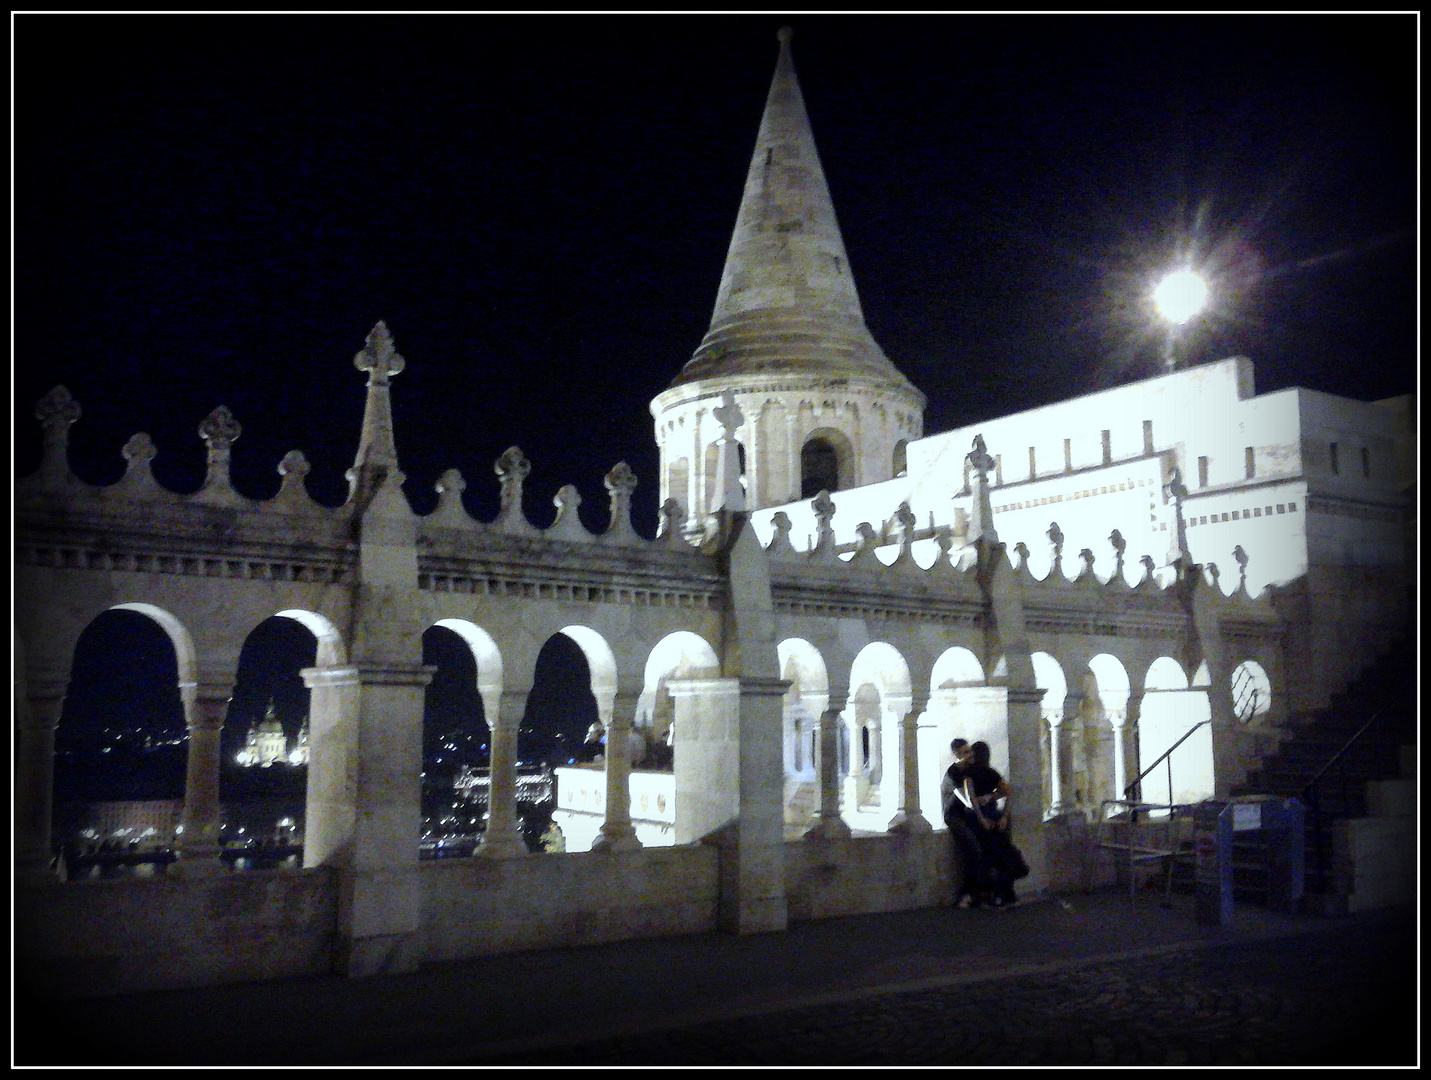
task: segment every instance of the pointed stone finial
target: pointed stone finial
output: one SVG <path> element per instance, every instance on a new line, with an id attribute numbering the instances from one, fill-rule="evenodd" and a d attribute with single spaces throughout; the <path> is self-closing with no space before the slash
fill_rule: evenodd
<path id="1" fill-rule="evenodd" d="M 398 459 L 394 437 L 389 384 L 391 378 L 405 368 L 405 359 L 395 351 L 391 335 L 383 322 L 379 321 L 366 338 L 364 348 L 355 355 L 354 364 L 357 369 L 369 373 L 362 431 L 353 469 L 349 474 L 351 499 L 363 487 L 400 486 L 404 478 L 398 470 Z"/>
<path id="2" fill-rule="evenodd" d="M 68 428 L 81 417 L 81 409 L 64 385 L 57 385 L 36 403 L 34 417 L 40 422 L 43 432 L 42 461 L 36 478 L 42 483 L 63 483 L 71 476 L 68 463 Z"/>
<path id="3" fill-rule="evenodd" d="M 208 447 L 207 476 L 199 495 L 211 494 L 216 495 L 232 492 L 230 477 L 230 448 L 242 433 L 241 426 L 226 406 L 220 405 L 203 421 L 198 430 Z"/>
<path id="4" fill-rule="evenodd" d="M 869 522 L 860 522 L 856 527 L 856 532 L 858 536 L 857 546 L 852 561 L 861 559 L 867 556 L 872 557 L 875 550 L 879 545 L 879 536 Z"/>
<path id="5" fill-rule="evenodd" d="M 947 568 L 951 566 L 950 555 L 954 541 L 954 535 L 949 526 L 937 526 L 934 531 L 934 538 L 939 554 L 932 569 L 938 567 Z"/>
<path id="6" fill-rule="evenodd" d="M 1115 567 L 1113 577 L 1119 579 L 1123 578 L 1125 561 L 1126 541 L 1118 529 L 1114 529 L 1110 534 L 1109 541 L 1115 552 Z"/>
<path id="7" fill-rule="evenodd" d="M 1020 568 L 1027 569 L 1027 566 L 1030 552 L 1024 541 L 1017 541 L 1013 547 L 1013 551 L 1020 557 Z"/>
<path id="8" fill-rule="evenodd" d="M 685 543 L 682 533 L 682 528 L 685 518 L 684 511 L 679 501 L 674 498 L 668 498 L 659 509 L 660 521 L 657 540 L 668 545 Z"/>
<path id="9" fill-rule="evenodd" d="M 391 335 L 384 321 L 379 320 L 366 338 L 365 347 L 355 355 L 354 362 L 356 369 L 369 373 L 369 385 L 387 386 L 391 377 L 401 372 L 405 367 L 405 358 L 395 351 Z"/>
<path id="10" fill-rule="evenodd" d="M 1050 524 L 1047 535 L 1052 547 L 1052 572 L 1062 573 L 1061 560 L 1064 540 L 1064 536 L 1056 521 Z"/>
<path id="11" fill-rule="evenodd" d="M 783 26 L 777 30 L 776 36 L 778 41 L 783 45 L 788 45 L 793 37 L 793 29 L 788 26 Z"/>
<path id="12" fill-rule="evenodd" d="M 813 553 L 823 556 L 834 555 L 834 531 L 831 524 L 836 508 L 828 491 L 822 490 L 813 499 L 811 505 L 817 520 L 817 535 Z"/>
<path id="13" fill-rule="evenodd" d="M 1149 555 L 1145 554 L 1139 559 L 1144 571 L 1144 574 L 1140 584 L 1144 584 L 1152 581 L 1156 570 L 1156 566 L 1153 558 Z"/>
<path id="14" fill-rule="evenodd" d="M 1215 588 L 1220 589 L 1220 572 L 1216 563 L 1208 562 L 1204 568 L 1207 580 Z"/>
<path id="15" fill-rule="evenodd" d="M 523 484 L 531 469 L 531 464 L 519 447 L 514 445 L 508 448 L 494 463 L 494 470 L 500 481 L 500 508 L 498 516 L 494 524 L 507 531 L 527 532 L 533 529 L 525 517 L 522 501 Z"/>
<path id="16" fill-rule="evenodd" d="M 624 460 L 614 466 L 604 478 L 604 483 L 610 497 L 610 522 L 605 536 L 615 539 L 633 539 L 637 538 L 630 521 L 630 507 L 632 494 L 638 483 L 637 477 Z"/>
<path id="17" fill-rule="evenodd" d="M 1187 489 L 1182 480 L 1179 468 L 1174 464 L 1169 478 L 1163 487 L 1167 496 L 1172 502 L 1174 514 L 1169 546 L 1168 562 L 1178 565 L 1191 565 L 1191 556 L 1188 550 L 1183 505 L 1188 493 Z"/>

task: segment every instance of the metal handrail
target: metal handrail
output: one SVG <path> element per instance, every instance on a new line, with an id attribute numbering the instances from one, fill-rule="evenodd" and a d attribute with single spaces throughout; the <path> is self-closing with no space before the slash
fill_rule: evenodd
<path id="1" fill-rule="evenodd" d="M 1125 787 L 1124 792 L 1125 800 L 1149 773 L 1166 759 L 1188 738 L 1201 727 L 1211 723 L 1211 718 L 1199 722 L 1190 728 L 1160 756 L 1129 783 Z"/>
<path id="2" fill-rule="evenodd" d="M 1347 752 L 1356 742 L 1388 709 L 1389 705 L 1383 705 L 1367 720 L 1327 762 L 1317 774 L 1304 786 L 1303 793 L 1305 796 L 1322 778 Z"/>
<path id="3" fill-rule="evenodd" d="M 1311 822 L 1318 879 L 1322 888 L 1326 888 L 1327 861 L 1325 851 L 1323 820 L 1320 798 L 1317 787 L 1333 766 L 1341 764 L 1348 751 L 1389 708 L 1390 704 L 1384 704 L 1375 711 L 1302 789 L 1302 801 L 1311 813 Z M 1345 765 L 1342 765 L 1340 778 L 1342 787 L 1342 807 L 1345 812 L 1349 797 Z"/>

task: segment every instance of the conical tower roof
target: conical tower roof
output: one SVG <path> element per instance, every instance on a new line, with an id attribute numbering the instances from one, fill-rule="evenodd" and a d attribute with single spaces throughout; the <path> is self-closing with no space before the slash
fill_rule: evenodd
<path id="1" fill-rule="evenodd" d="M 860 377 L 893 384 L 922 401 L 922 396 L 890 362 L 867 328 L 795 72 L 786 27 L 779 32 L 780 55 L 769 92 L 709 331 L 672 386 L 742 375 L 797 374 L 835 378 Z"/>

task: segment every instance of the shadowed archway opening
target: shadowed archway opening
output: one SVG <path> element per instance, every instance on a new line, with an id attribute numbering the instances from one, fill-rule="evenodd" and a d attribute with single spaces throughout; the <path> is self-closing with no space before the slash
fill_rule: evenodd
<path id="1" fill-rule="evenodd" d="M 556 633 L 549 638 L 538 655 L 534 670 L 533 683 L 519 731 L 518 744 L 518 765 L 532 765 L 545 762 L 561 766 L 577 759 L 590 725 L 598 721 L 598 708 L 591 686 L 591 671 L 582 648 L 566 633 Z"/>
<path id="2" fill-rule="evenodd" d="M 484 774 L 490 762 L 490 734 L 478 685 L 478 665 L 471 646 L 456 631 L 437 624 L 423 632 L 423 664 L 437 667 L 424 692 L 422 789 L 423 836 L 464 836 L 474 841 L 483 829 L 486 787 L 470 782 L 478 775 Z"/>
<path id="3" fill-rule="evenodd" d="M 812 498 L 823 490 L 833 492 L 840 489 L 839 458 L 835 447 L 828 439 L 817 437 L 808 440 L 801 448 L 801 499 Z"/>

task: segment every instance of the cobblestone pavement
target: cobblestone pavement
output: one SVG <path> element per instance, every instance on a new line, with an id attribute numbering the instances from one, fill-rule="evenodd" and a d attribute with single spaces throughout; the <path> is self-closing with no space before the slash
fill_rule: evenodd
<path id="1" fill-rule="evenodd" d="M 1095 961 L 1061 970 L 915 991 L 876 993 L 743 1018 L 627 1035 L 573 1046 L 474 1060 L 473 1064 L 659 1065 L 940 1064 L 1025 1065 L 1415 1065 L 1418 1055 L 1415 927 L 1407 913 L 1303 935 L 1122 961 Z"/>

